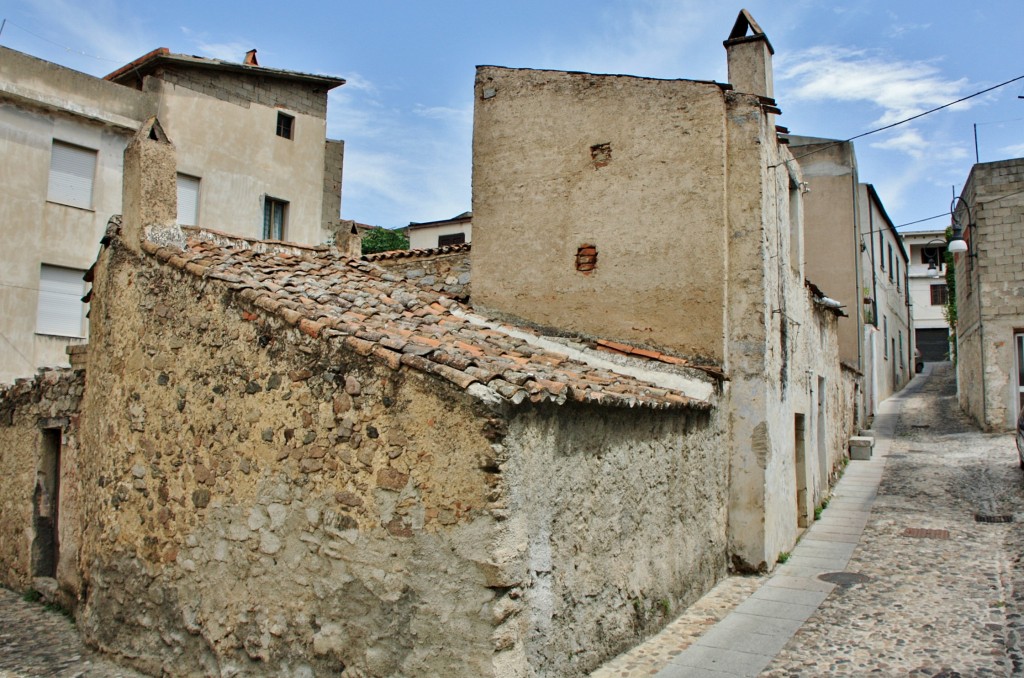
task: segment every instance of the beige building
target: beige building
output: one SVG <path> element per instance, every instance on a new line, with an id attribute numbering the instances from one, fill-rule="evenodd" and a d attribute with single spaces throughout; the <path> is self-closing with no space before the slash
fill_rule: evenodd
<path id="1" fill-rule="evenodd" d="M 1014 428 L 1017 413 L 1024 404 L 1024 244 L 1024 158 L 974 165 L 956 205 L 953 221 L 962 225 L 969 250 L 955 255 L 954 267 L 956 282 L 957 317 L 956 329 L 958 392 L 960 406 L 987 430 L 1002 431 Z"/>
<path id="2" fill-rule="evenodd" d="M 809 279 L 828 281 L 828 294 L 849 310 L 849 317 L 839 321 L 841 360 L 864 374 L 864 391 L 858 398 L 862 414 L 871 417 L 877 410 L 878 404 L 902 388 L 914 374 L 912 331 L 908 287 L 909 257 L 873 185 L 860 183 L 853 142 L 790 135 L 789 146 L 801 167 L 808 191 L 804 196 L 805 264 Z"/>
<path id="3" fill-rule="evenodd" d="M 472 212 L 465 212 L 449 219 L 427 222 L 411 222 L 407 228 L 410 249 L 428 249 L 470 243 L 472 239 Z"/>
<path id="4" fill-rule="evenodd" d="M 819 334 L 805 286 L 802 175 L 775 127 L 780 110 L 772 97 L 772 45 L 744 10 L 726 44 L 731 84 L 491 67 L 477 68 L 474 126 L 472 302 L 476 308 L 546 328 L 596 336 L 650 348 L 721 369 L 729 378 L 722 386 L 730 454 L 729 559 L 737 569 L 764 569 L 791 546 L 827 489 L 834 463 L 841 457 L 852 422 L 855 376 L 841 365 L 828 330 Z"/>
<path id="5" fill-rule="evenodd" d="M 93 259 L 109 218 L 121 212 L 122 153 L 129 138 L 149 117 L 157 115 L 178 148 L 179 221 L 243 235 L 321 243 L 339 218 L 343 143 L 324 139 L 327 92 L 344 80 L 260 67 L 252 54 L 247 64 L 177 55 L 160 48 L 102 80 L 0 46 L 0 227 L 7 245 L 0 274 L 0 384 L 31 374 L 43 366 L 67 365 L 65 346 L 83 341 L 88 332 L 82 275 Z"/>
<path id="6" fill-rule="evenodd" d="M 950 333 L 945 311 L 948 295 L 946 276 L 946 238 L 945 229 L 924 231 L 904 232 L 902 238 L 910 257 L 909 278 L 915 345 L 920 354 L 919 361 L 941 361 L 950 359 Z"/>

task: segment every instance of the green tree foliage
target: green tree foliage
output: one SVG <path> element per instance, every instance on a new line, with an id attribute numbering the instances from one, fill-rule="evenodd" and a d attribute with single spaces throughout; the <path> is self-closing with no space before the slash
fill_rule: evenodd
<path id="1" fill-rule="evenodd" d="M 944 255 L 946 267 L 945 272 L 945 279 L 947 290 L 947 301 L 943 313 L 945 319 L 949 325 L 951 335 L 955 336 L 957 327 L 956 281 L 954 266 L 954 254 L 945 251 Z M 950 342 L 951 360 L 955 363 L 957 358 L 956 353 L 956 341 Z M 945 236 L 947 244 L 952 237 L 952 226 L 946 229 Z"/>
<path id="2" fill-rule="evenodd" d="M 408 238 L 402 231 L 397 229 L 375 228 L 364 233 L 362 240 L 362 254 L 368 254 L 396 250 L 404 250 L 409 248 L 409 242 Z"/>

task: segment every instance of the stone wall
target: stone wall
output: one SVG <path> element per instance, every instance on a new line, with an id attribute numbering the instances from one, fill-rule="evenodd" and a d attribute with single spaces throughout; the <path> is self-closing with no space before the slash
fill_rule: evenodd
<path id="1" fill-rule="evenodd" d="M 360 356 L 311 338 L 229 295 L 218 296 L 200 280 L 136 257 L 117 245 L 98 272 L 93 304 L 94 325 L 82 441 L 93 452 L 81 465 L 82 484 L 88 491 L 82 561 L 86 587 L 78 623 L 87 641 L 151 671 L 293 675 L 346 671 L 345 676 L 430 675 L 492 676 L 492 609 L 500 593 L 489 587 L 490 550 L 496 524 L 491 512 L 495 478 L 487 414 L 464 394 L 416 373 L 369 366 Z"/>
<path id="2" fill-rule="evenodd" d="M 458 299 L 468 299 L 471 294 L 471 274 L 470 255 L 467 247 L 459 247 L 456 253 L 434 253 L 424 256 L 419 255 L 414 251 L 403 252 L 401 256 L 368 255 L 367 259 L 388 270 L 395 280 L 408 280 L 438 292 L 442 292 Z M 384 279 L 389 279 L 387 274 Z"/>
<path id="3" fill-rule="evenodd" d="M 1024 236 L 1024 158 L 975 165 L 962 193 L 977 227 L 970 232 L 972 255 L 956 254 L 958 387 L 961 406 L 985 429 L 997 432 L 1014 428 L 1018 406 L 1017 379 L 1016 334 L 1024 331 Z M 962 207 L 958 213 L 961 223 L 970 221 Z"/>
<path id="4" fill-rule="evenodd" d="M 85 379 L 83 371 L 49 370 L 30 380 L 20 380 L 14 385 L 0 391 L 0 540 L 0 584 L 19 590 L 36 587 L 39 574 L 40 548 L 54 516 L 41 507 L 45 502 L 44 496 L 57 495 L 57 548 L 56 579 L 63 594 L 56 597 L 67 604 L 76 598 L 79 590 L 77 551 L 82 519 L 78 479 L 82 458 L 78 435 L 79 407 Z M 59 445 L 58 488 L 43 487 L 44 460 L 47 431 Z"/>
<path id="5" fill-rule="evenodd" d="M 510 643 L 517 634 L 523 639 L 515 648 L 539 676 L 581 676 L 662 626 L 726 575 L 726 511 L 728 463 L 720 415 L 613 410 L 598 418 L 590 411 L 546 407 L 513 415 L 502 445 L 509 517 L 503 526 L 509 545 L 521 559 L 520 570 L 510 577 L 511 597 L 524 609 L 504 626 Z"/>

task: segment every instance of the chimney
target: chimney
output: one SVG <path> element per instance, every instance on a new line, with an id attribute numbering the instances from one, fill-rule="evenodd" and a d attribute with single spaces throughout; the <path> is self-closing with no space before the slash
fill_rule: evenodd
<path id="1" fill-rule="evenodd" d="M 774 51 L 766 35 L 747 10 L 742 9 L 739 14 L 728 39 L 723 43 L 727 51 L 728 71 L 729 81 L 737 92 L 757 95 L 774 99 L 772 55 Z"/>
<path id="2" fill-rule="evenodd" d="M 349 257 L 355 259 L 359 259 L 362 255 L 361 236 L 355 223 L 353 220 L 346 242 L 346 246 L 344 254 Z"/>
<path id="3" fill-rule="evenodd" d="M 132 251 L 141 252 L 140 243 L 142 239 L 183 248 L 185 238 L 177 222 L 176 152 L 155 115 L 146 121 L 128 144 L 124 152 L 121 239 Z"/>
<path id="4" fill-rule="evenodd" d="M 251 50 L 247 51 L 243 63 L 250 66 L 259 66 L 256 56 L 257 52 L 256 48 Z"/>

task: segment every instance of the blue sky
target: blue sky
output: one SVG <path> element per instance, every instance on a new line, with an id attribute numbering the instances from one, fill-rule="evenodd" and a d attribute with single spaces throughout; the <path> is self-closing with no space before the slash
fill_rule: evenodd
<path id="1" fill-rule="evenodd" d="M 745 5 L 692 0 L 460 2 L 351 1 L 274 3 L 221 1 L 129 2 L 121 0 L 14 0 L 0 9 L 8 23 L 0 34 L 0 44 L 95 75 L 103 75 L 160 45 L 181 53 L 241 60 L 246 50 L 257 48 L 261 65 L 341 76 L 349 81 L 330 96 L 328 136 L 346 140 L 342 216 L 389 227 L 450 217 L 470 208 L 473 67 L 484 64 L 727 81 L 723 42 L 744 5 L 767 33 L 775 49 L 776 98 L 784 112 L 777 122 L 797 134 L 845 139 L 1024 74 L 1024 1 L 980 0 L 972 3 L 908 0 L 833 2 L 748 0 Z M 1024 155 L 1024 79 L 989 94 L 856 142 L 861 181 L 874 185 L 897 226 L 947 212 L 953 191 L 959 191 L 975 159 L 974 125 L 982 163 Z M 949 220 L 937 219 L 910 228 L 941 228 Z"/>

